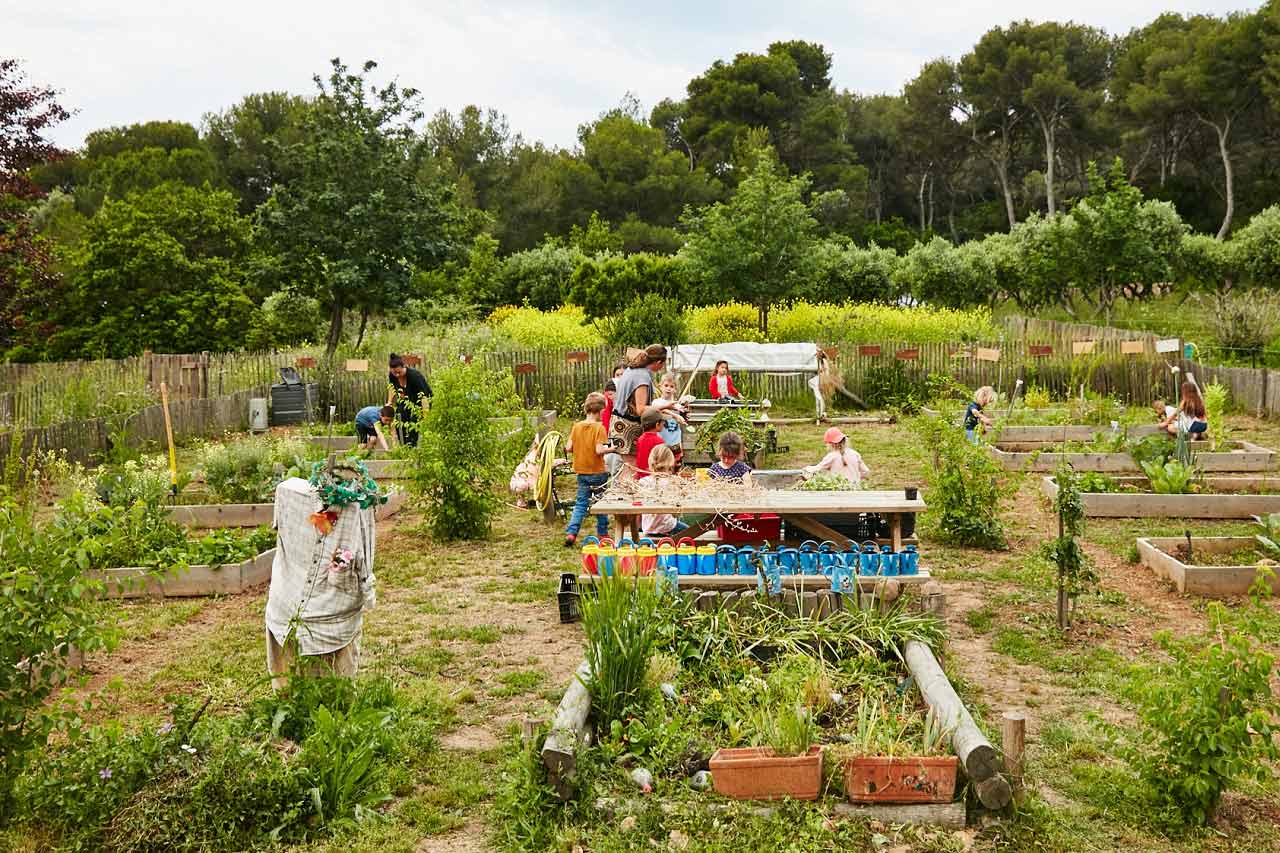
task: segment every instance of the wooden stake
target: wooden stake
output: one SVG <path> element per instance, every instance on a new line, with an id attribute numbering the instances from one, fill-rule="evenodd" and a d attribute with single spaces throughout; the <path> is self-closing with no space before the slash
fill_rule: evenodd
<path id="1" fill-rule="evenodd" d="M 1010 778 L 1014 801 L 1021 803 L 1025 795 L 1024 784 L 1025 760 L 1025 737 L 1026 715 L 1020 711 L 1007 711 L 1002 716 L 1002 743 L 1004 768 Z"/>
<path id="2" fill-rule="evenodd" d="M 578 668 L 552 718 L 551 730 L 546 739 L 541 754 L 548 778 L 561 800 L 568 801 L 574 794 L 573 774 L 576 768 L 576 751 L 585 741 L 588 735 L 587 720 L 592 700 L 584 682 L 590 677 L 590 665 L 584 660 Z"/>
<path id="3" fill-rule="evenodd" d="M 169 402 L 167 383 L 162 381 L 160 385 L 165 428 L 168 447 L 171 490 L 171 496 L 176 497 L 178 491 L 177 482 L 176 454 L 174 442 Z"/>

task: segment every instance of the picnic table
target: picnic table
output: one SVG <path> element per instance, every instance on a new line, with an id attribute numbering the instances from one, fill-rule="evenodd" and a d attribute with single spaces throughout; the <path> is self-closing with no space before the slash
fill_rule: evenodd
<path id="1" fill-rule="evenodd" d="M 772 490 L 753 491 L 744 489 L 743 497 L 730 500 L 720 499 L 714 503 L 686 498 L 677 499 L 662 494 L 624 499 L 606 497 L 591 506 L 591 514 L 615 516 L 620 530 L 639 530 L 639 516 L 643 514 L 708 514 L 712 521 L 703 524 L 704 530 L 714 525 L 716 518 L 731 514 L 776 514 L 786 522 L 822 540 L 838 541 L 846 538 L 819 520 L 815 516 L 875 514 L 888 518 L 894 552 L 902 549 L 902 516 L 923 512 L 927 506 L 921 498 L 907 499 L 903 490 L 883 491 L 810 491 Z M 698 535 L 691 531 L 681 535 Z"/>

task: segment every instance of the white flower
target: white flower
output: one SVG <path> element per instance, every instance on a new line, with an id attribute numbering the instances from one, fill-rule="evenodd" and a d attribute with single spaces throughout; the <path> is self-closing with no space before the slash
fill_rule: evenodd
<path id="1" fill-rule="evenodd" d="M 180 748 L 185 752 L 191 755 L 196 755 L 197 751 L 195 748 L 188 744 L 182 744 Z"/>

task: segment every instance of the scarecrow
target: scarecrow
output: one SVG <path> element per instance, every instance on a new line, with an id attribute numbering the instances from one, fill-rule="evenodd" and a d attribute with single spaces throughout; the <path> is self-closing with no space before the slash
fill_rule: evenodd
<path id="1" fill-rule="evenodd" d="M 315 463 L 309 480 L 292 477 L 277 485 L 274 512 L 278 538 L 265 616 L 268 667 L 275 690 L 284 686 L 291 671 L 307 674 L 331 674 L 353 677 L 358 671 L 363 614 L 374 607 L 375 506 L 387 501 L 363 463 L 351 458 L 343 462 Z"/>

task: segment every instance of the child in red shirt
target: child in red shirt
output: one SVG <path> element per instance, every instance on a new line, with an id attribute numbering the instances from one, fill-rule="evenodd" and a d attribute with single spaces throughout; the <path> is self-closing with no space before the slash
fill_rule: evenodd
<path id="1" fill-rule="evenodd" d="M 741 399 L 742 395 L 734 385 L 730 375 L 728 361 L 720 360 L 716 364 L 709 382 L 709 392 L 712 399 L 719 399 L 723 397 L 734 399 Z"/>
<path id="2" fill-rule="evenodd" d="M 650 455 L 654 447 L 665 445 L 661 432 L 662 427 L 665 426 L 665 420 L 661 411 L 653 407 L 646 407 L 641 416 L 641 427 L 643 431 L 636 443 L 635 448 L 637 479 L 646 476 L 650 471 L 649 465 Z"/>

